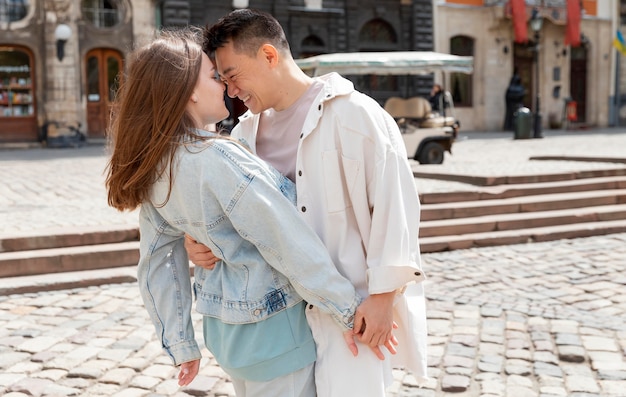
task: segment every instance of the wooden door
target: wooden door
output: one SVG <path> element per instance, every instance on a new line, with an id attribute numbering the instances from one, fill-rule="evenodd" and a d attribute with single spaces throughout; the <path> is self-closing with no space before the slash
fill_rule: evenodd
<path id="1" fill-rule="evenodd" d="M 89 138 L 101 138 L 105 136 L 108 125 L 111 106 L 116 94 L 118 86 L 118 78 L 123 67 L 122 56 L 120 52 L 109 49 L 95 49 L 88 52 L 85 59 L 86 73 L 87 117 L 87 133 Z"/>

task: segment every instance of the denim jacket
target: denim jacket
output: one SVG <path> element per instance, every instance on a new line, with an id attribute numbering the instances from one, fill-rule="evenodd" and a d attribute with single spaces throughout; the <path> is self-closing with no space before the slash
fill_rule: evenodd
<path id="1" fill-rule="evenodd" d="M 258 322 L 285 308 L 290 307 L 304 300 L 331 314 L 345 330 L 352 328 L 354 313 L 361 299 L 350 282 L 337 271 L 324 245 L 295 209 L 295 188 L 293 183 L 246 150 L 241 144 L 225 139 L 210 139 L 179 147 L 173 160 L 173 178 L 169 200 L 165 203 L 170 186 L 169 169 L 152 187 L 151 202 L 143 203 L 140 212 L 140 255 L 138 282 L 142 297 L 164 348 L 176 364 L 200 358 L 191 320 L 192 290 L 188 257 L 184 245 L 184 233 L 207 246 L 221 259 L 212 271 L 197 267 L 194 271 L 194 291 L 196 295 L 196 310 L 203 315 L 218 318 L 228 324 L 244 324 Z"/>

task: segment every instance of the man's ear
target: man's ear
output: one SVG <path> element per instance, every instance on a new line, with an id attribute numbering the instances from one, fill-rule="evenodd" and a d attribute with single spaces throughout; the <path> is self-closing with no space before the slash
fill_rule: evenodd
<path id="1" fill-rule="evenodd" d="M 263 45 L 262 45 L 259 51 L 264 60 L 271 66 L 273 67 L 277 65 L 278 63 L 279 57 L 279 53 L 275 46 L 274 46 L 270 44 L 265 44 Z"/>

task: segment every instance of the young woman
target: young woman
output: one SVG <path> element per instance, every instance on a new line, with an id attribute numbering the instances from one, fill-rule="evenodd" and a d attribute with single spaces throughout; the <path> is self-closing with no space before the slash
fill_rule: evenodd
<path id="1" fill-rule="evenodd" d="M 351 283 L 339 274 L 321 241 L 299 215 L 294 207 L 295 189 L 291 182 L 252 154 L 240 143 L 204 130 L 204 126 L 220 121 L 228 116 L 223 97 L 225 87 L 218 77 L 210 60 L 202 51 L 198 32 L 186 30 L 166 32 L 149 44 L 136 50 L 130 55 L 114 109 L 110 133 L 112 152 L 106 179 L 109 205 L 121 210 L 132 210 L 140 206 L 140 256 L 138 282 L 142 297 L 164 349 L 176 365 L 181 365 L 179 385 L 188 385 L 197 374 L 201 355 L 195 340 L 191 316 L 192 294 L 197 298 L 196 310 L 202 314 L 205 344 L 232 379 L 238 396 L 315 396 L 314 371 L 315 345 L 305 317 L 305 301 L 331 314 L 345 333 L 348 346 L 356 356 L 356 345 L 352 338 L 353 315 L 360 299 Z M 188 258 L 184 246 L 185 234 L 208 247 L 222 259 L 212 270 L 196 267 L 192 288 Z"/>

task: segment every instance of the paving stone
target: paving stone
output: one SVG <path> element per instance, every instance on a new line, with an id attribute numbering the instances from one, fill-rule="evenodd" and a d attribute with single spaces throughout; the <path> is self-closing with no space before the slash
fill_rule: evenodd
<path id="1" fill-rule="evenodd" d="M 0 368 L 7 368 L 14 365 L 19 362 L 29 359 L 30 355 L 28 353 L 20 352 L 5 352 L 0 355 Z"/>
<path id="2" fill-rule="evenodd" d="M 549 363 L 541 362 L 534 362 L 534 371 L 538 376 L 542 376 L 558 378 L 563 378 L 563 371 L 558 365 Z"/>
<path id="3" fill-rule="evenodd" d="M 580 346 L 558 345 L 558 350 L 559 360 L 567 362 L 580 363 L 585 361 L 585 350 Z"/>
<path id="4" fill-rule="evenodd" d="M 566 376 L 565 379 L 566 386 L 569 391 L 573 393 L 575 392 L 592 393 L 599 393 L 600 389 L 598 384 L 594 378 L 585 376 Z"/>
<path id="5" fill-rule="evenodd" d="M 445 392 L 454 393 L 458 393 L 466 391 L 470 384 L 470 378 L 466 376 L 456 375 L 444 375 L 441 381 L 442 389 Z"/>
<path id="6" fill-rule="evenodd" d="M 15 348 L 18 351 L 30 353 L 36 353 L 44 351 L 48 349 L 52 346 L 60 341 L 60 339 L 55 337 L 41 336 L 26 340 Z"/>
<path id="7" fill-rule="evenodd" d="M 553 396 L 566 397 L 568 394 L 566 389 L 562 387 L 554 387 L 547 386 L 543 387 L 539 388 L 540 395 Z"/>
<path id="8" fill-rule="evenodd" d="M 445 355 L 443 363 L 444 367 L 459 367 L 472 368 L 474 365 L 474 360 L 470 358 L 466 357 L 457 356 L 449 355 Z"/>
<path id="9" fill-rule="evenodd" d="M 38 396 L 42 395 L 45 389 L 54 383 L 48 379 L 40 379 L 36 378 L 24 377 L 17 382 L 10 385 L 9 390 L 15 392 L 25 393 L 32 396 Z"/>
<path id="10" fill-rule="evenodd" d="M 99 377 L 100 382 L 106 383 L 110 383 L 120 385 L 124 385 L 130 381 L 135 375 L 135 371 L 129 368 L 115 368 L 103 374 L 103 376 Z"/>
<path id="11" fill-rule="evenodd" d="M 138 375 L 133 378 L 130 382 L 130 386 L 143 389 L 149 390 L 153 388 L 160 383 L 162 379 L 149 376 L 142 375 Z M 206 391 L 212 390 L 209 387 Z"/>
<path id="12" fill-rule="evenodd" d="M 144 375 L 156 377 L 162 379 L 168 379 L 178 372 L 176 368 L 171 365 L 153 365 L 142 371 Z"/>
<path id="13" fill-rule="evenodd" d="M 508 396 L 523 397 L 537 397 L 540 395 L 531 388 L 519 386 L 507 386 L 506 389 L 506 395 Z"/>

